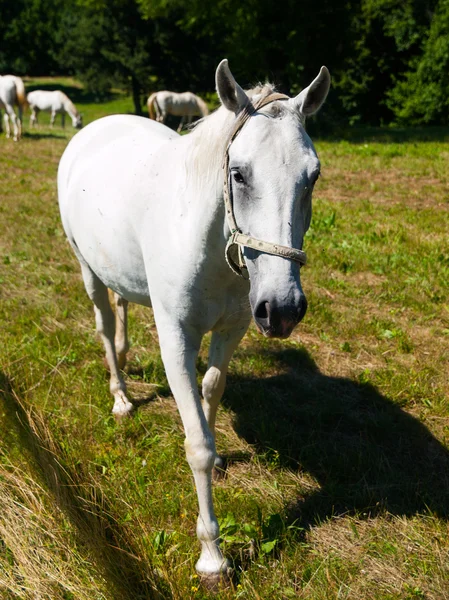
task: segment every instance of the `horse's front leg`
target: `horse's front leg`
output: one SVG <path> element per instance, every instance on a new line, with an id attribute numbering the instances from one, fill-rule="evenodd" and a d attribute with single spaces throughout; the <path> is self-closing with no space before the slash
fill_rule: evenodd
<path id="1" fill-rule="evenodd" d="M 110 304 L 108 294 L 108 289 L 99 279 L 87 264 L 82 259 L 80 262 L 85 288 L 94 305 L 95 316 L 97 333 L 100 335 L 104 345 L 106 361 L 110 371 L 110 391 L 114 398 L 114 405 L 112 411 L 115 417 L 120 418 L 128 415 L 133 411 L 134 407 L 127 397 L 126 392 L 126 385 L 120 373 L 114 341 L 115 333 L 115 316 Z"/>
<path id="2" fill-rule="evenodd" d="M 56 112 L 52 110 L 51 112 L 50 123 L 50 127 L 53 128 L 56 116 Z"/>
<path id="3" fill-rule="evenodd" d="M 210 430 L 202 407 L 197 385 L 195 363 L 201 340 L 201 335 L 192 332 L 188 333 L 180 326 L 174 326 L 169 316 L 165 319 L 155 312 L 162 357 L 169 383 L 180 413 L 185 432 L 185 446 L 186 456 L 194 477 L 199 505 L 199 514 L 197 524 L 197 535 L 201 544 L 201 554 L 196 566 L 197 571 L 206 579 L 214 581 L 227 573 L 229 565 L 223 556 L 219 547 L 219 527 L 214 511 L 212 493 L 212 472 L 216 454 L 214 438 Z"/>
<path id="4" fill-rule="evenodd" d="M 229 362 L 235 349 L 238 345 L 247 329 L 248 323 L 244 323 L 241 327 L 229 331 L 221 332 L 214 332 L 212 335 L 209 352 L 208 368 L 202 383 L 203 407 L 208 424 L 211 431 L 215 439 L 215 423 L 217 410 L 225 388 L 226 378 Z M 222 467 L 222 460 L 217 456 L 215 460 L 215 466 L 219 468 Z"/>

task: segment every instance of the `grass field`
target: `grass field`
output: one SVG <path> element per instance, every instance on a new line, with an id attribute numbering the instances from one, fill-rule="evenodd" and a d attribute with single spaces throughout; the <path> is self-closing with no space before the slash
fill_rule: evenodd
<path id="1" fill-rule="evenodd" d="M 310 260 L 301 277 L 310 306 L 305 319 L 287 342 L 263 340 L 252 326 L 234 357 L 218 423 L 218 450 L 229 457 L 228 476 L 216 484 L 214 494 L 226 554 L 235 563 L 236 581 L 214 597 L 226 599 L 449 599 L 449 300 L 449 129 L 414 131 L 358 131 L 339 139 L 315 140 L 323 171 L 314 196 L 314 214 L 305 245 Z M 191 475 L 184 456 L 182 427 L 163 372 L 151 310 L 132 306 L 130 318 L 131 353 L 126 378 L 133 396 L 142 402 L 133 419 L 121 424 L 114 422 L 100 343 L 95 337 L 93 311 L 82 285 L 78 265 L 65 239 L 59 219 L 55 179 L 59 158 L 73 133 L 70 127 L 49 129 L 47 115 L 40 126 L 15 144 L 0 133 L 0 599 L 90 600 L 199 599 L 209 597 L 193 571 L 199 550 L 195 534 L 197 503 Z M 88 122 L 105 114 L 132 111 L 131 99 L 117 93 L 108 103 L 95 104 L 74 81 L 60 79 Z M 53 86 L 54 81 L 26 81 L 27 88 Z M 198 362 L 199 375 L 205 372 L 207 341 Z"/>

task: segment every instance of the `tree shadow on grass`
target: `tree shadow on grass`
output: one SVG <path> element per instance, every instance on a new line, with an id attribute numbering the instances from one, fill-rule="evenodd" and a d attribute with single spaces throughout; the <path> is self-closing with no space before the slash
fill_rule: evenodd
<path id="1" fill-rule="evenodd" d="M 318 481 L 321 489 L 298 499 L 295 505 L 288 507 L 289 517 L 303 527 L 335 515 L 352 514 L 371 516 L 384 510 L 397 515 L 410 515 L 429 511 L 445 519 L 449 517 L 449 452 L 421 422 L 403 410 L 368 383 L 358 383 L 348 379 L 323 375 L 305 349 L 284 349 L 279 351 L 265 351 L 282 373 L 274 377 L 251 379 L 234 376 L 229 377 L 224 403 L 235 412 L 235 428 L 238 434 L 265 454 L 274 453 L 281 467 L 307 471 Z"/>
<path id="2" fill-rule="evenodd" d="M 43 416 L 31 407 L 25 407 L 20 397 L 5 374 L 0 371 L 0 406 L 6 426 L 1 441 L 6 450 L 10 447 L 11 461 L 14 457 L 13 446 L 23 455 L 27 455 L 31 471 L 39 475 L 52 495 L 55 502 L 72 524 L 77 532 L 81 548 L 86 546 L 89 552 L 88 560 L 94 560 L 101 573 L 106 579 L 114 597 L 133 600 L 164 600 L 173 597 L 167 585 L 156 573 L 151 566 L 140 559 L 129 532 L 114 517 L 114 509 L 99 487 L 95 486 L 80 464 L 74 464 L 53 438 Z M 14 547 L 9 549 L 14 556 Z"/>
<path id="3" fill-rule="evenodd" d="M 318 121 L 317 123 L 308 128 L 312 136 L 317 135 L 323 139 L 331 141 L 341 141 L 343 140 L 358 144 L 365 143 L 383 143 L 388 144 L 399 143 L 442 142 L 449 142 L 449 127 L 437 126 L 393 127 L 355 126 L 351 127 L 344 125 L 341 127 L 331 127 L 331 132 L 321 132 Z"/>

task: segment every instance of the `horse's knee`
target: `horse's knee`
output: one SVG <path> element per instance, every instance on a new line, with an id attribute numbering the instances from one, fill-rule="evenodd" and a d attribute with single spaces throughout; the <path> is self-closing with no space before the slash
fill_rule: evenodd
<path id="1" fill-rule="evenodd" d="M 203 398 L 209 403 L 219 402 L 220 399 L 224 391 L 225 383 L 225 378 L 222 372 L 216 367 L 213 366 L 208 369 L 203 379 L 202 386 L 202 390 Z"/>
<path id="2" fill-rule="evenodd" d="M 216 455 L 215 444 L 212 434 L 210 434 L 197 440 L 192 440 L 192 438 L 186 438 L 185 445 L 186 458 L 193 472 L 202 472 L 211 473 L 214 465 Z"/>

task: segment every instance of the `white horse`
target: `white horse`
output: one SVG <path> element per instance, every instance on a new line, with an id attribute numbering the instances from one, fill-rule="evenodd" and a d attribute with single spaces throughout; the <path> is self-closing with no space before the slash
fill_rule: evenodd
<path id="1" fill-rule="evenodd" d="M 71 118 L 73 127 L 79 129 L 82 127 L 82 118 L 75 106 L 65 93 L 59 90 L 52 91 L 38 90 L 30 92 L 27 96 L 27 100 L 30 106 L 31 112 L 30 123 L 30 127 L 37 124 L 38 120 L 38 115 L 40 111 L 51 111 L 50 126 L 53 127 L 56 115 L 61 113 L 62 127 L 65 127 L 65 114 L 67 113 Z"/>
<path id="2" fill-rule="evenodd" d="M 193 116 L 207 116 L 209 112 L 207 105 L 200 97 L 190 92 L 178 93 L 167 91 L 160 91 L 151 94 L 147 101 L 147 105 L 150 118 L 159 122 L 164 123 L 168 115 L 180 116 L 181 118 L 177 131 L 181 131 L 186 116 L 188 124 L 191 124 Z"/>
<path id="3" fill-rule="evenodd" d="M 22 135 L 22 118 L 23 110 L 26 105 L 25 87 L 21 78 L 13 75 L 0 76 L 0 109 L 5 109 L 4 120 L 6 133 L 6 137 L 9 138 L 11 134 L 10 125 L 10 119 L 13 125 L 13 140 L 18 141 Z M 18 118 L 16 115 L 14 109 L 14 105 L 18 105 Z"/>
<path id="4" fill-rule="evenodd" d="M 219 529 L 213 506 L 211 480 L 213 466 L 221 464 L 216 454 L 214 429 L 217 407 L 224 390 L 228 364 L 253 315 L 259 330 L 267 337 L 287 337 L 305 314 L 307 303 L 301 287 L 299 265 L 305 263 L 302 241 L 310 223 L 312 190 L 321 168 L 311 140 L 304 129 L 305 117 L 316 112 L 326 98 L 330 83 L 329 71 L 323 66 L 315 80 L 294 99 L 274 92 L 268 85 L 245 94 L 232 75 L 225 59 L 216 70 L 216 87 L 222 106 L 185 137 L 158 123 L 137 116 L 117 115 L 96 120 L 72 139 L 62 157 L 58 173 L 59 202 L 63 226 L 81 266 L 85 287 L 94 305 L 97 329 L 103 341 L 110 370 L 110 390 L 114 398 L 113 414 L 122 417 L 133 410 L 120 369 L 125 364 L 128 347 L 126 328 L 128 301 L 153 307 L 164 367 L 185 428 L 185 452 L 194 476 L 199 504 L 197 533 L 202 549 L 196 568 L 201 575 L 213 581 L 227 573 L 228 565 L 219 548 Z M 208 368 L 202 383 L 202 401 L 198 391 L 195 367 L 202 337 L 212 330 Z M 108 300 L 108 287 L 115 292 L 116 317 Z"/>

